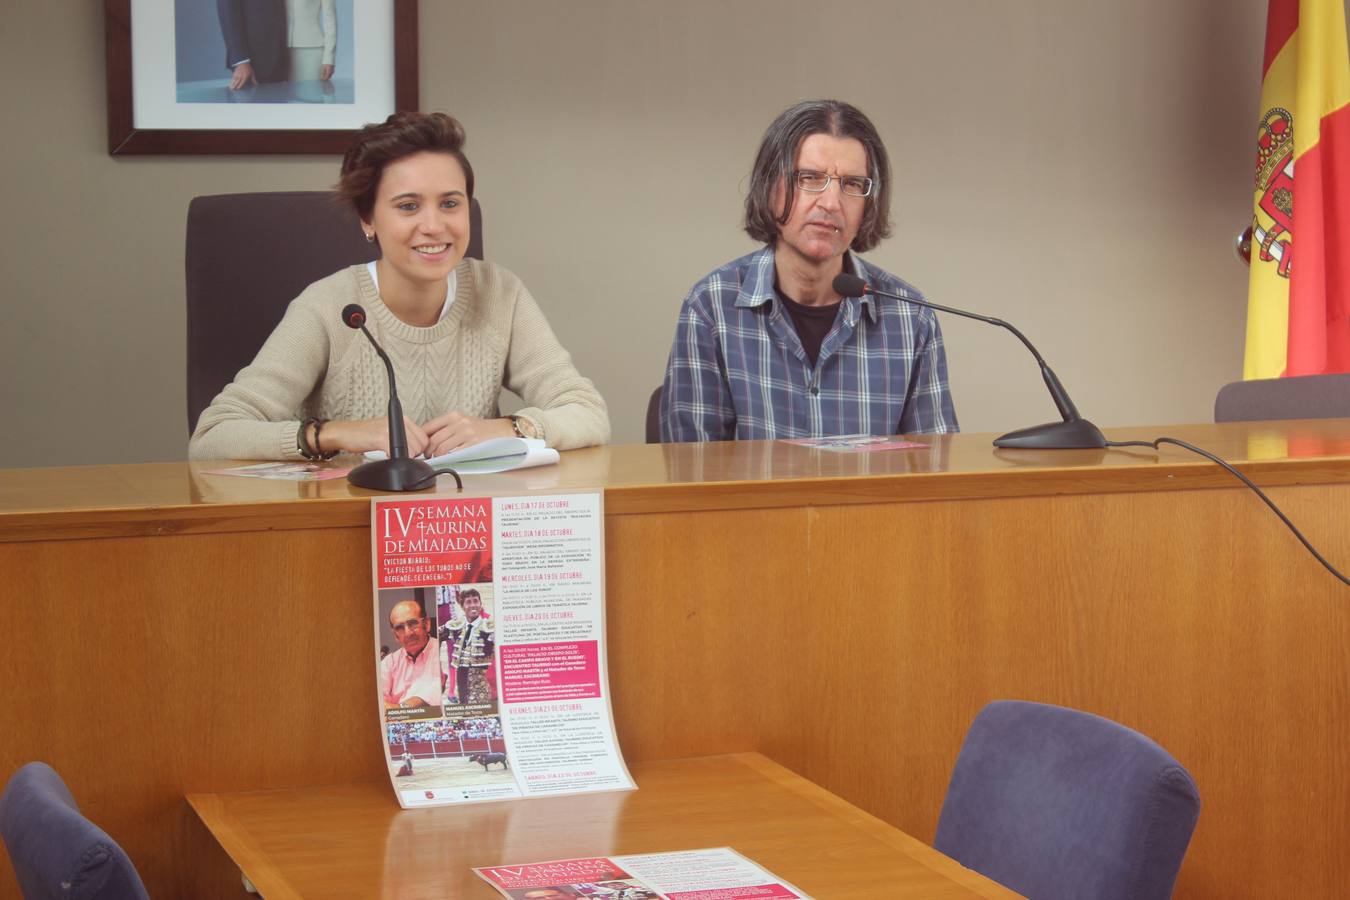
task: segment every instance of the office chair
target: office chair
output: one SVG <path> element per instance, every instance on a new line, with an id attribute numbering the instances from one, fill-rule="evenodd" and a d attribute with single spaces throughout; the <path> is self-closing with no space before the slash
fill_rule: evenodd
<path id="1" fill-rule="evenodd" d="M 73 900 L 135 900 L 149 897 L 133 864 L 123 850 L 104 831 L 81 815 L 73 798 L 60 776 L 48 765 L 34 761 L 20 768 L 11 778 L 0 798 L 0 829 L 24 897 L 28 900 Z"/>
<path id="2" fill-rule="evenodd" d="M 979 712 L 963 743 L 941 813 L 934 846 L 957 861 L 1034 900 L 1162 900 L 1169 897 L 1199 814 L 1200 801 L 1194 780 L 1174 758 L 1149 738 L 1104 718 L 1071 709 L 1023 701 L 995 701 Z"/>
<path id="3" fill-rule="evenodd" d="M 1216 397 L 1214 417 L 1215 422 L 1294 419 L 1310 419 L 1350 417 L 1350 374 L 1331 374 L 1233 382 L 1222 387 Z"/>
<path id="4" fill-rule="evenodd" d="M 656 443 L 661 443 L 660 408 L 663 386 L 658 386 L 650 396 L 646 411 L 645 430 L 645 443 L 651 444 Z"/>
<path id="5" fill-rule="evenodd" d="M 371 261 L 379 257 L 379 246 L 365 241 L 356 215 L 327 192 L 279 192 L 196 196 L 189 206 L 186 235 L 187 359 L 187 406 L 189 434 L 194 429 L 201 412 L 254 356 L 281 319 L 289 302 L 311 283 L 349 265 Z M 471 240 L 466 256 L 483 259 L 481 207 L 475 199 L 471 205 Z"/>

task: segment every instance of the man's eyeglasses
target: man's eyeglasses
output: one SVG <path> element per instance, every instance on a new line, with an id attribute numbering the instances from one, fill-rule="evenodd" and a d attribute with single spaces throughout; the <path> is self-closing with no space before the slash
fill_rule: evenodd
<path id="1" fill-rule="evenodd" d="M 825 173 L 807 170 L 797 170 L 793 174 L 796 187 L 807 192 L 824 192 L 837 177 Z M 843 194 L 865 198 L 870 195 L 874 184 L 873 179 L 861 176 L 837 176 Z"/>
<path id="2" fill-rule="evenodd" d="M 401 634 L 408 630 L 415 632 L 419 632 L 423 630 L 423 618 L 413 618 L 393 625 L 393 631 L 397 634 Z"/>

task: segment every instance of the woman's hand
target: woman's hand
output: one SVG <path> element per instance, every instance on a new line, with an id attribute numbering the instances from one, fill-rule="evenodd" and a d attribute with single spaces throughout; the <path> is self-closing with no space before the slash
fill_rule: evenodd
<path id="1" fill-rule="evenodd" d="M 484 419 L 471 417 L 457 411 L 453 411 L 426 422 L 422 427 L 427 439 L 426 456 L 430 458 L 494 438 L 515 436 L 510 418 Z M 410 451 L 412 441 L 409 437 Z"/>
<path id="2" fill-rule="evenodd" d="M 320 72 L 320 80 L 327 81 L 331 80 L 335 68 L 333 64 L 322 64 Z"/>
<path id="3" fill-rule="evenodd" d="M 387 417 L 378 419 L 362 420 L 339 420 L 324 422 L 319 437 L 321 453 L 341 452 L 362 453 L 375 449 L 389 454 L 389 439 Z M 428 440 L 426 430 L 405 416 L 404 421 L 409 457 L 417 457 L 426 451 Z M 313 447 L 312 428 L 310 434 L 310 446 Z"/>

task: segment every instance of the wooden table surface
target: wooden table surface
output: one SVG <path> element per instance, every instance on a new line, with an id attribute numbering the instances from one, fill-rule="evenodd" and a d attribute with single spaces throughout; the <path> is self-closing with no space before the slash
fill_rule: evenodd
<path id="1" fill-rule="evenodd" d="M 640 790 L 401 811 L 387 782 L 229 794 L 192 794 L 187 801 L 266 900 L 497 897 L 496 892 L 469 870 L 478 867 L 579 857 L 668 851 L 729 846 L 810 895 L 822 898 L 1010 898 L 1018 896 L 758 754 L 739 754 L 639 763 L 632 768 Z"/>
<path id="2" fill-rule="evenodd" d="M 800 505 L 899 502 L 1234 487 L 1232 476 L 1199 456 L 1173 446 L 1103 450 L 1005 450 L 992 447 L 993 434 L 913 435 L 925 449 L 857 454 L 829 452 L 772 441 L 603 446 L 565 452 L 559 465 L 465 479 L 466 494 L 604 489 L 608 514 L 634 514 L 791 507 Z M 320 482 L 293 482 L 203 474 L 209 470 L 246 465 L 239 460 L 0 470 L 0 542 L 10 541 L 368 526 L 371 492 L 339 479 Z M 1234 463 L 1262 486 L 1350 482 L 1350 419 L 1204 425 L 1141 426 L 1107 429 L 1111 440 L 1143 440 L 1166 434 L 1196 443 Z M 453 481 L 441 478 L 436 490 L 415 495 L 454 494 Z M 353 460 L 340 456 L 332 465 L 350 465 Z"/>

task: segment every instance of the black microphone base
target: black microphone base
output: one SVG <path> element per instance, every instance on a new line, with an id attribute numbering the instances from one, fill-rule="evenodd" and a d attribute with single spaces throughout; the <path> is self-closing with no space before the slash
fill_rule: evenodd
<path id="1" fill-rule="evenodd" d="M 1097 427 L 1087 420 L 1077 419 L 1070 421 L 1061 421 L 1030 427 L 1008 433 L 992 441 L 995 446 L 1005 448 L 1034 449 L 1070 449 L 1103 448 L 1107 446 L 1105 437 Z"/>
<path id="2" fill-rule="evenodd" d="M 351 484 L 378 491 L 395 492 L 426 490 L 435 486 L 437 472 L 427 461 L 403 457 L 368 462 L 353 469 L 347 476 Z"/>

